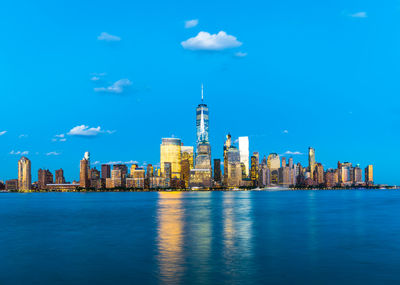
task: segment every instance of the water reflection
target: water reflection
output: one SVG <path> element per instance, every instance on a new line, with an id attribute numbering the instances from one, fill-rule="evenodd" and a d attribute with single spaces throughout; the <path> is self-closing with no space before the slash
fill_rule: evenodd
<path id="1" fill-rule="evenodd" d="M 158 219 L 158 249 L 159 275 L 162 281 L 169 284 L 179 283 L 183 275 L 184 271 L 183 262 L 184 264 L 183 249 L 183 229 L 184 225 L 183 220 L 184 211 L 182 203 L 182 197 L 183 193 L 179 192 L 169 192 L 167 193 L 159 192 L 158 207 L 157 217 Z"/>

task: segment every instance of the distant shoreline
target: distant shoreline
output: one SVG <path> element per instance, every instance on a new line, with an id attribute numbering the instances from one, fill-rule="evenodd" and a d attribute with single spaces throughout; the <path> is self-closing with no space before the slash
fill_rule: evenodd
<path id="1" fill-rule="evenodd" d="M 374 187 L 359 187 L 361 188 L 353 187 L 324 188 L 302 188 L 296 187 L 292 188 L 284 187 L 277 187 L 255 188 L 240 188 L 230 189 L 226 188 L 216 189 L 155 189 L 101 189 L 97 190 L 89 189 L 82 189 L 71 191 L 38 190 L 26 191 L 14 191 L 0 190 L 0 193 L 91 193 L 126 192 L 232 192 L 255 191 L 291 191 L 312 190 L 314 191 L 319 190 L 323 191 L 324 190 L 395 190 L 400 189 L 398 186 L 376 186 Z"/>

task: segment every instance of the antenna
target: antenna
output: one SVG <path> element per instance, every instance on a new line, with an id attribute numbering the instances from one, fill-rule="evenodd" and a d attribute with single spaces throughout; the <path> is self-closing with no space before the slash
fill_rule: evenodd
<path id="1" fill-rule="evenodd" d="M 203 103 L 203 97 L 204 99 L 203 92 L 203 84 L 202 82 L 201 89 L 201 99 Z"/>

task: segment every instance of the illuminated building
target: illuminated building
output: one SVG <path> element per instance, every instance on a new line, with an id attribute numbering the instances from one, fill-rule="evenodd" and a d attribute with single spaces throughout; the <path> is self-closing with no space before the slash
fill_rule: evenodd
<path id="1" fill-rule="evenodd" d="M 145 170 L 142 168 L 136 168 L 131 173 L 131 177 L 126 179 L 126 187 L 129 188 L 144 188 L 145 182 Z"/>
<path id="2" fill-rule="evenodd" d="M 65 180 L 64 176 L 63 169 L 60 169 L 55 171 L 55 184 L 65 184 Z"/>
<path id="3" fill-rule="evenodd" d="M 275 184 L 275 185 L 279 183 L 279 168 L 281 167 L 281 163 L 279 155 L 275 153 L 272 153 L 268 155 L 267 160 L 267 166 L 270 171 L 270 184 Z"/>
<path id="4" fill-rule="evenodd" d="M 251 156 L 251 162 L 250 177 L 253 182 L 253 186 L 257 186 L 258 178 L 258 170 L 259 172 L 258 165 L 259 167 L 258 159 L 255 155 Z"/>
<path id="5" fill-rule="evenodd" d="M 352 164 L 348 162 L 344 162 L 346 163 L 340 163 L 339 176 L 339 182 L 345 185 L 349 185 L 352 184 L 352 179 L 353 173 L 352 168 Z"/>
<path id="6" fill-rule="evenodd" d="M 182 146 L 181 149 L 182 154 L 181 161 L 181 178 L 184 182 L 186 187 L 190 186 L 189 185 L 190 174 L 190 170 L 193 169 L 194 164 L 193 157 L 193 147 L 191 146 Z"/>
<path id="7" fill-rule="evenodd" d="M 89 178 L 90 160 L 90 156 L 89 152 L 85 152 L 84 157 L 80 162 L 80 183 L 79 181 L 80 187 L 85 188 L 89 187 Z"/>
<path id="8" fill-rule="evenodd" d="M 122 179 L 125 180 L 127 176 L 128 172 L 128 170 L 127 165 L 123 164 L 114 164 L 113 166 L 113 170 L 120 170 L 121 172 Z"/>
<path id="9" fill-rule="evenodd" d="M 265 155 L 259 167 L 258 182 L 258 186 L 260 187 L 264 187 L 268 185 L 269 183 L 269 170 L 267 167 L 267 161 Z"/>
<path id="10" fill-rule="evenodd" d="M 209 142 L 209 111 L 208 107 L 205 103 L 204 105 L 204 99 L 203 86 L 202 84 L 201 97 L 201 104 L 198 105 L 196 109 L 196 125 L 197 141 L 198 145 L 200 143 Z"/>
<path id="11" fill-rule="evenodd" d="M 164 167 L 166 162 L 171 163 L 171 178 L 176 178 L 180 179 L 181 175 L 181 140 L 177 138 L 163 138 L 160 147 L 160 157 L 161 173 L 165 178 L 165 171 Z"/>
<path id="12" fill-rule="evenodd" d="M 240 162 L 244 164 L 245 170 L 245 177 L 248 177 L 249 175 L 249 139 L 246 135 L 245 137 L 239 137 L 238 140 L 240 156 Z"/>
<path id="13" fill-rule="evenodd" d="M 318 185 L 324 184 L 324 171 L 323 167 L 321 163 L 317 163 L 315 166 L 314 173 L 314 180 L 317 184 Z"/>
<path id="14" fill-rule="evenodd" d="M 124 182 L 125 182 L 122 169 L 117 167 L 117 169 L 113 169 L 111 172 L 111 184 L 109 188 L 116 188 L 125 187 Z M 108 182 L 108 179 L 107 180 Z"/>
<path id="15" fill-rule="evenodd" d="M 309 147 L 308 155 L 309 165 L 309 170 L 311 177 L 311 179 L 314 179 L 313 174 L 314 176 L 314 171 L 316 162 L 315 157 L 315 149 L 311 147 Z"/>
<path id="16" fill-rule="evenodd" d="M 163 165 L 164 170 L 163 175 L 163 176 L 165 179 L 166 186 L 168 187 L 170 186 L 171 178 L 172 178 L 171 171 L 171 162 L 164 162 Z"/>
<path id="17" fill-rule="evenodd" d="M 146 177 L 149 178 L 154 176 L 154 169 L 152 165 L 153 164 L 148 164 L 147 166 Z"/>
<path id="18" fill-rule="evenodd" d="M 7 192 L 8 191 L 17 191 L 18 189 L 18 179 L 9 179 L 11 180 L 6 180 L 6 184 L 5 184 Z"/>
<path id="19" fill-rule="evenodd" d="M 268 155 L 267 162 L 267 167 L 270 169 L 279 169 L 281 166 L 280 159 L 279 155 L 275 153 L 272 153 Z"/>
<path id="20" fill-rule="evenodd" d="M 365 183 L 368 185 L 372 185 L 374 184 L 373 175 L 373 165 L 368 165 L 365 169 Z"/>
<path id="21" fill-rule="evenodd" d="M 101 178 L 103 179 L 110 178 L 111 176 L 111 166 L 108 164 L 102 164 L 101 167 Z"/>
<path id="22" fill-rule="evenodd" d="M 190 173 L 189 186 L 193 188 L 207 189 L 211 187 L 212 178 L 211 155 L 211 147 L 209 143 L 209 139 L 208 135 L 209 129 L 209 115 L 208 106 L 204 104 L 203 89 L 202 85 L 202 103 L 197 106 L 196 111 L 196 122 L 197 144 L 195 164 L 195 168 L 191 169 Z"/>
<path id="23" fill-rule="evenodd" d="M 326 187 L 330 188 L 335 186 L 337 185 L 339 181 L 338 180 L 338 170 L 336 169 L 330 169 L 326 171 L 325 176 L 325 183 Z"/>
<path id="24" fill-rule="evenodd" d="M 286 161 L 286 157 L 282 157 L 281 159 L 282 163 L 281 161 L 282 168 L 283 167 L 287 166 Z"/>
<path id="25" fill-rule="evenodd" d="M 38 172 L 38 185 L 39 189 L 46 189 L 46 185 L 48 184 L 52 184 L 53 182 L 53 175 L 49 170 L 39 169 Z"/>
<path id="26" fill-rule="evenodd" d="M 18 162 L 18 187 L 19 191 L 29 191 L 31 188 L 31 163 L 29 159 L 23 156 Z"/>
<path id="27" fill-rule="evenodd" d="M 227 161 L 224 161 L 224 165 L 227 164 L 227 177 L 226 186 L 231 188 L 240 186 L 242 178 L 242 171 L 240 163 L 240 154 L 239 150 L 235 147 L 234 146 L 230 146 L 226 153 Z"/>
<path id="28" fill-rule="evenodd" d="M 356 184 L 361 184 L 363 182 L 362 177 L 362 170 L 359 165 L 359 163 L 357 166 L 353 168 L 353 183 Z"/>
<path id="29" fill-rule="evenodd" d="M 227 153 L 229 149 L 230 148 L 232 143 L 231 139 L 231 135 L 229 133 L 226 137 L 226 141 L 225 141 L 223 150 L 224 168 L 224 178 L 223 182 L 226 186 L 227 183 L 228 169 L 228 164 L 226 163 L 228 160 Z"/>

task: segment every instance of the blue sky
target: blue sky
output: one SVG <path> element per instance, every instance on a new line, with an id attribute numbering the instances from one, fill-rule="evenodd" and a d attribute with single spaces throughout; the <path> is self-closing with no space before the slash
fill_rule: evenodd
<path id="1" fill-rule="evenodd" d="M 400 2 L 390 1 L 236 1 L 69 1 L 10 1 L 0 4 L 1 43 L 0 48 L 0 74 L 2 106 L 0 114 L 0 179 L 17 178 L 17 162 L 22 152 L 28 152 L 27 157 L 31 159 L 34 179 L 38 168 L 64 169 L 67 181 L 79 178 L 79 161 L 87 150 L 91 152 L 92 162 L 127 161 L 156 164 L 159 160 L 159 147 L 162 137 L 174 136 L 181 138 L 186 145 L 195 145 L 195 108 L 200 100 L 200 85 L 204 83 L 206 101 L 210 109 L 210 135 L 213 158 L 221 158 L 224 138 L 228 131 L 235 137 L 249 135 L 251 152 L 259 150 L 260 154 L 294 152 L 307 153 L 308 146 L 316 147 L 316 159 L 327 167 L 335 167 L 338 160 L 375 166 L 375 181 L 379 183 L 400 184 L 397 173 L 400 118 L 398 108 L 400 54 L 399 50 Z M 306 163 L 307 155 L 294 155 L 295 161 Z"/>

